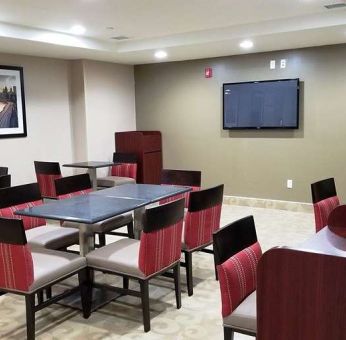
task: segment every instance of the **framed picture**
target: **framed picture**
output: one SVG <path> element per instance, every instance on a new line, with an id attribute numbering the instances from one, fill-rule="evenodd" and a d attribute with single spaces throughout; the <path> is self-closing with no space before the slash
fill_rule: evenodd
<path id="1" fill-rule="evenodd" d="M 23 68 L 21 67 L 4 66 L 0 65 L 0 138 L 23 137 L 27 137 L 24 90 L 23 73 Z"/>

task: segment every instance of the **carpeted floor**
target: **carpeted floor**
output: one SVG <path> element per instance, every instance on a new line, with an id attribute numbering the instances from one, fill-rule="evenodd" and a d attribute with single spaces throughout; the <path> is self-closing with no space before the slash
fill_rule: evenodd
<path id="1" fill-rule="evenodd" d="M 151 329 L 150 333 L 144 333 L 142 323 L 142 316 L 139 299 L 131 297 L 123 297 L 93 313 L 88 320 L 83 319 L 79 312 L 59 305 L 54 305 L 37 313 L 36 318 L 36 338 L 41 340 L 56 339 L 92 340 L 103 339 L 148 339 L 152 340 L 211 339 L 223 339 L 219 285 L 215 280 L 212 255 L 201 253 L 196 253 L 193 258 L 194 294 L 191 298 L 186 295 L 185 272 L 182 268 L 182 307 L 179 311 L 175 307 L 175 299 L 172 282 L 165 278 L 153 280 L 150 287 Z M 222 226 L 239 218 L 253 214 L 255 219 L 258 237 L 264 251 L 276 245 L 297 245 L 314 233 L 314 223 L 312 214 L 306 213 L 238 206 L 224 205 L 222 213 Z M 8 294 L 0 298 L 0 339 L 25 339 L 26 330 L 25 319 L 24 298 Z M 114 278 L 102 275 L 98 280 L 105 280 L 110 283 L 117 282 Z M 237 334 L 234 340 L 245 340 L 254 338 Z M 136 283 L 130 283 L 131 288 L 136 288 Z"/>

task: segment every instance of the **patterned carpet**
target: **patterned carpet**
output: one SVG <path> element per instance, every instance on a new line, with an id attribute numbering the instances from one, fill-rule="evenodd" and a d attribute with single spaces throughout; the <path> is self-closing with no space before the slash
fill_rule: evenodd
<path id="1" fill-rule="evenodd" d="M 223 339 L 219 285 L 214 276 L 213 259 L 211 255 L 203 253 L 195 253 L 193 258 L 194 294 L 191 298 L 187 296 L 184 269 L 182 269 L 182 307 L 179 311 L 175 307 L 175 297 L 170 280 L 165 278 L 153 280 L 150 287 L 151 331 L 144 334 L 142 323 L 142 316 L 139 299 L 132 297 L 122 297 L 93 313 L 89 319 L 85 321 L 78 311 L 57 305 L 53 305 L 36 314 L 36 338 L 43 340 L 60 339 L 89 340 L 106 339 L 145 339 L 156 340 L 205 339 Z M 264 250 L 277 245 L 296 245 L 308 238 L 314 231 L 313 215 L 309 213 L 295 212 L 239 206 L 224 205 L 222 213 L 222 226 L 246 215 L 254 215 L 259 240 Z M 26 330 L 25 319 L 24 298 L 8 294 L 0 298 L 0 339 L 25 339 Z M 96 280 L 105 280 L 109 283 L 114 282 L 114 278 L 103 275 Z M 237 334 L 234 340 L 246 340 L 255 338 Z M 130 288 L 136 288 L 136 283 L 130 283 Z"/>

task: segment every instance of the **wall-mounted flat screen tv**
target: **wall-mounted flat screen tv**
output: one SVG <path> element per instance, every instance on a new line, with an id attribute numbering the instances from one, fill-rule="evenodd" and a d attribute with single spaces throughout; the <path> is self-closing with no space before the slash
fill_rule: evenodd
<path id="1" fill-rule="evenodd" d="M 299 126 L 299 79 L 281 79 L 279 80 L 258 81 L 237 83 L 229 83 L 223 84 L 223 129 L 297 129 Z"/>

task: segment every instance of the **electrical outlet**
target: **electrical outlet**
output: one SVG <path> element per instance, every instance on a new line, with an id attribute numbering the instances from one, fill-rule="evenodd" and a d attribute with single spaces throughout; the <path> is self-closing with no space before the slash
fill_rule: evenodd
<path id="1" fill-rule="evenodd" d="M 281 59 L 280 66 L 280 68 L 286 68 L 287 61 L 285 60 L 287 59 Z"/>
<path id="2" fill-rule="evenodd" d="M 275 69 L 276 67 L 276 61 L 275 60 L 271 60 L 270 63 L 270 69 Z"/>
<path id="3" fill-rule="evenodd" d="M 293 180 L 292 179 L 288 179 L 287 182 L 287 187 L 288 189 L 292 189 L 293 187 Z"/>

